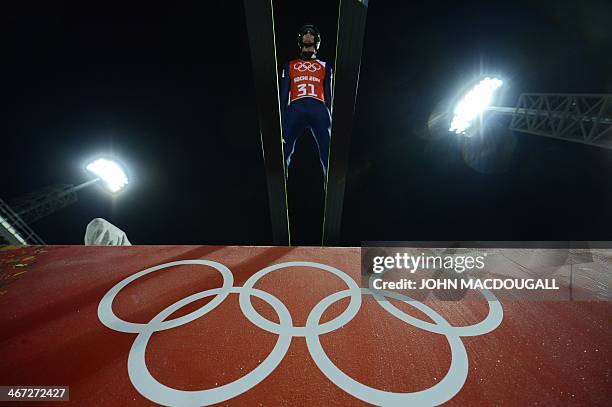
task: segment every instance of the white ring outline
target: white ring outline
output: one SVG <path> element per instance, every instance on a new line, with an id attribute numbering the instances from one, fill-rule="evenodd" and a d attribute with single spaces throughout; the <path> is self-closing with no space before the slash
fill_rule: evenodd
<path id="1" fill-rule="evenodd" d="M 312 358 L 325 376 L 334 384 L 347 393 L 366 402 L 376 405 L 387 406 L 403 406 L 413 403 L 420 405 L 437 405 L 449 400 L 460 391 L 467 378 L 469 367 L 469 363 L 465 347 L 459 335 L 452 333 L 446 334 L 451 350 L 451 365 L 447 373 L 441 381 L 429 388 L 422 391 L 401 393 L 379 390 L 366 385 L 353 379 L 337 367 L 329 358 L 323 349 L 318 336 L 309 332 L 306 336 L 307 346 Z M 307 321 L 307 326 L 318 322 L 324 311 L 334 302 L 347 296 L 347 290 L 330 295 L 319 302 L 313 309 Z M 447 321 L 433 309 L 420 302 L 409 302 L 434 320 L 444 325 L 450 325 Z M 364 290 L 364 294 L 373 294 L 368 292 Z M 401 296 L 401 294 L 393 293 L 393 295 Z"/>
<path id="2" fill-rule="evenodd" d="M 127 277 L 119 282 L 108 291 L 101 300 L 98 307 L 98 317 L 101 322 L 109 328 L 122 332 L 129 333 L 140 333 L 149 324 L 127 322 L 116 316 L 112 309 L 112 304 L 117 294 L 130 283 L 143 276 L 165 268 L 181 265 L 206 265 L 212 267 L 221 273 L 223 280 L 222 289 L 218 296 L 202 307 L 190 313 L 175 319 L 167 321 L 163 321 L 159 330 L 169 329 L 183 325 L 196 319 L 210 311 L 224 301 L 233 285 L 234 278 L 229 268 L 218 262 L 207 260 L 182 260 L 162 264 L 148 268 Z"/>
<path id="3" fill-rule="evenodd" d="M 268 293 L 257 289 L 252 289 L 249 295 L 253 295 L 269 303 L 278 314 L 281 326 L 287 329 L 281 329 L 276 343 L 270 354 L 254 369 L 239 379 L 212 389 L 190 391 L 174 389 L 159 382 L 152 376 L 146 364 L 145 355 L 148 342 L 153 333 L 158 331 L 151 328 L 140 332 L 133 344 L 128 357 L 128 373 L 133 385 L 141 395 L 154 402 L 165 405 L 200 406 L 215 404 L 228 400 L 248 391 L 270 375 L 281 362 L 287 353 L 292 340 L 289 327 L 292 325 L 291 316 L 287 308 L 279 299 Z M 151 320 L 150 324 L 161 322 L 165 318 L 181 308 L 193 302 L 211 295 L 219 295 L 224 292 L 222 288 L 217 288 L 197 293 L 180 300 L 166 308 Z M 240 293 L 245 289 L 242 287 L 233 287 L 228 293 Z"/>
<path id="4" fill-rule="evenodd" d="M 454 326 L 449 324 L 442 326 L 437 324 L 433 324 L 405 313 L 393 305 L 390 301 L 386 301 L 383 297 L 400 295 L 408 301 L 401 300 L 411 305 L 420 302 L 411 298 L 408 296 L 391 291 L 372 288 L 375 275 L 371 275 L 368 281 L 369 288 L 364 288 L 363 293 L 373 295 L 379 305 L 392 315 L 404 322 L 423 330 L 444 335 L 450 334 L 449 329 L 453 333 L 460 336 L 475 336 L 488 333 L 497 328 L 501 323 L 503 319 L 503 308 L 500 302 L 490 290 L 484 288 L 479 290 L 487 301 L 489 309 L 488 313 L 485 319 L 475 324 L 464 326 Z M 378 275 L 379 277 L 387 273 L 383 273 Z"/>

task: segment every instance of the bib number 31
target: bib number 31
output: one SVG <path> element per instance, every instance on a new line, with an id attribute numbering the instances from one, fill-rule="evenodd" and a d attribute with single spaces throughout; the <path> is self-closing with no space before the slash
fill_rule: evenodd
<path id="1" fill-rule="evenodd" d="M 298 91 L 297 95 L 298 97 L 305 96 L 311 96 L 316 97 L 315 89 L 313 84 L 300 84 L 296 86 Z"/>

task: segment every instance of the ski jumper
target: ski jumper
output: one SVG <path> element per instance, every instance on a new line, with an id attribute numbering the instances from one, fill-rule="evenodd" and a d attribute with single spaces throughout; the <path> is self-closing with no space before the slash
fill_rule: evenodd
<path id="1" fill-rule="evenodd" d="M 324 178 L 326 180 L 331 132 L 331 93 L 332 69 L 330 65 L 318 59 L 305 60 L 301 59 L 295 59 L 284 65 L 281 79 L 280 92 L 284 147 L 285 173 L 288 178 L 288 170 L 297 140 L 303 133 L 305 129 L 309 129 L 314 137 L 318 147 Z"/>

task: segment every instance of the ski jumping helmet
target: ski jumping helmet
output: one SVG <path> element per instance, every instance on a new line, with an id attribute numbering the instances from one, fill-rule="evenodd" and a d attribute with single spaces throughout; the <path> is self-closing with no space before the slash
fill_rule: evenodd
<path id="1" fill-rule="evenodd" d="M 298 44 L 300 53 L 304 45 L 314 45 L 317 52 L 321 42 L 321 37 L 320 32 L 317 27 L 311 24 L 308 24 L 303 26 L 300 30 L 298 34 Z M 310 32 L 314 37 L 314 44 L 305 44 L 303 41 L 303 36 L 306 32 Z"/>

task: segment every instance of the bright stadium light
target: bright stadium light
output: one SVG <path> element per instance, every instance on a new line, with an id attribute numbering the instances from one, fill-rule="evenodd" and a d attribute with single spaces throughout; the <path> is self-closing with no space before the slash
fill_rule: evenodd
<path id="1" fill-rule="evenodd" d="M 86 166 L 86 169 L 95 174 L 98 178 L 104 182 L 106 186 L 112 193 L 116 193 L 123 189 L 128 183 L 128 178 L 125 172 L 117 162 L 103 158 L 99 158 Z"/>
<path id="2" fill-rule="evenodd" d="M 449 130 L 459 134 L 466 134 L 467 129 L 471 126 L 474 120 L 482 113 L 483 113 L 492 102 L 494 92 L 503 85 L 503 81 L 497 78 L 486 77 L 462 97 L 455 107 L 453 116 Z"/>

